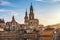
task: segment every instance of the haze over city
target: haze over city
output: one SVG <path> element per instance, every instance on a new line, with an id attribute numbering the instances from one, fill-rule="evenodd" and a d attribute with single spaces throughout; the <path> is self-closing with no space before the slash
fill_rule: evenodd
<path id="1" fill-rule="evenodd" d="M 29 15 L 29 10 L 31 3 L 31 1 L 34 9 L 35 18 L 38 18 L 39 19 L 39 23 L 45 25 L 50 25 L 58 23 L 60 23 L 60 0 L 0 0 L 0 18 L 4 18 L 6 22 L 11 20 L 13 15 L 15 16 L 15 20 L 20 23 L 24 23 L 24 19 L 26 8 L 28 12 Z"/>

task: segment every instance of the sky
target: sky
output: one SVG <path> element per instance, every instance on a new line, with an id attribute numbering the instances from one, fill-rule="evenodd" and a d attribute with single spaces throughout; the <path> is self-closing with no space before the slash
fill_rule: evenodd
<path id="1" fill-rule="evenodd" d="M 34 12 L 35 18 L 39 19 L 39 24 L 48 25 L 50 25 L 60 23 L 60 0 L 0 0 L 0 18 L 3 19 L 4 17 L 6 23 L 7 22 L 12 20 L 12 18 L 13 14 L 14 16 L 16 21 L 21 24 L 24 23 L 24 19 L 26 8 L 28 12 L 28 16 L 29 15 L 31 2 L 32 2 Z"/>

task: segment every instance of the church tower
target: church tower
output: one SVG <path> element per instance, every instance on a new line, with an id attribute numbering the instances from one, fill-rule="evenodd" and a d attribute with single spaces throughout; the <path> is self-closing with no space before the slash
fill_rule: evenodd
<path id="1" fill-rule="evenodd" d="M 14 15 L 12 18 L 12 21 L 15 21 Z"/>
<path id="2" fill-rule="evenodd" d="M 27 10 L 26 10 L 24 19 L 26 20 L 24 21 L 27 26 L 28 24 L 28 19 Z"/>
<path id="3" fill-rule="evenodd" d="M 29 16 L 29 20 L 33 20 L 34 18 L 33 7 L 31 2 L 30 11 Z"/>

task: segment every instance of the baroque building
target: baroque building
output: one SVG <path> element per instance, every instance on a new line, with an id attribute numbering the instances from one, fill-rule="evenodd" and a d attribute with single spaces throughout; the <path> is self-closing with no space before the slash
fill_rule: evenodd
<path id="1" fill-rule="evenodd" d="M 25 24 L 29 26 L 33 26 L 37 27 L 39 24 L 39 20 L 34 18 L 34 16 L 33 7 L 31 3 L 30 10 L 29 16 L 28 18 L 27 11 L 26 9 L 26 11 L 24 20 L 25 18 Z"/>
<path id="2" fill-rule="evenodd" d="M 30 30 L 30 32 L 37 28 L 38 28 L 39 22 L 39 20 L 37 19 L 35 19 L 33 9 L 32 3 L 31 3 L 29 15 L 26 14 L 28 14 L 27 11 L 27 9 L 25 13 L 24 22 L 26 27 L 24 28 L 28 28 L 26 29 Z"/>
<path id="3" fill-rule="evenodd" d="M 39 20 L 37 19 L 35 19 L 33 9 L 32 3 L 31 3 L 29 15 L 28 14 L 26 9 L 24 20 L 24 24 L 20 24 L 17 22 L 16 21 L 14 17 L 15 16 L 12 16 L 12 20 L 9 22 L 5 22 L 7 23 L 3 22 L 1 23 L 5 23 L 5 28 L 4 26 L 5 29 L 4 30 L 16 31 L 22 29 L 20 28 L 28 30 L 31 32 L 31 30 L 37 29 L 39 27 L 37 26 L 41 26 L 39 24 Z M 1 21 L 1 20 L 0 19 L 0 21 Z M 4 21 L 4 20 L 3 19 L 3 21 Z"/>
<path id="4" fill-rule="evenodd" d="M 1 36 L 0 34 L 0 39 L 3 40 L 37 40 L 38 36 L 37 38 L 38 34 L 39 30 L 40 30 L 40 26 L 41 26 L 43 25 L 39 25 L 39 20 L 34 17 L 35 16 L 33 10 L 34 12 L 33 8 L 32 3 L 31 3 L 29 15 L 28 14 L 26 9 L 24 20 L 24 24 L 20 24 L 17 22 L 16 21 L 14 17 L 15 16 L 12 16 L 12 20 L 8 22 L 5 23 L 4 18 L 2 21 L 0 18 L 0 27 L 1 29 L 0 30 L 2 30 L 2 32 L 0 32 Z"/>
<path id="5" fill-rule="evenodd" d="M 32 5 L 32 2 L 30 6 L 30 10 L 28 14 L 27 9 L 25 13 L 25 17 L 24 17 L 24 24 L 20 24 L 16 21 L 14 16 L 12 16 L 12 20 L 8 22 L 5 23 L 4 19 L 0 19 L 0 29 L 1 31 L 0 31 L 0 40 L 57 40 L 57 39 L 60 39 L 59 37 L 57 37 L 57 36 L 60 36 L 59 34 L 60 34 L 60 29 L 57 30 L 53 28 L 50 28 L 48 25 L 47 27 L 44 27 L 44 25 L 41 25 L 39 24 L 39 20 L 35 18 L 34 10 L 33 10 L 33 5 Z M 55 34 L 54 32 L 56 32 Z M 55 39 L 57 37 L 57 39 Z M 57 36 L 54 35 L 57 35 Z"/>

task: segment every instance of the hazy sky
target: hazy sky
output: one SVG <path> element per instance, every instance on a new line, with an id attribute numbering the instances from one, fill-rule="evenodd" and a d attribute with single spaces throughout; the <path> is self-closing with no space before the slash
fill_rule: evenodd
<path id="1" fill-rule="evenodd" d="M 31 1 L 34 9 L 35 18 L 38 18 L 39 19 L 39 23 L 45 25 L 49 25 L 53 24 L 60 23 L 60 0 L 0 0 L 0 18 L 4 18 L 6 22 L 7 21 L 11 21 L 13 14 L 15 16 L 15 20 L 20 23 L 24 23 L 24 19 L 26 8 L 28 12 L 29 15 L 30 6 L 31 4 Z"/>

